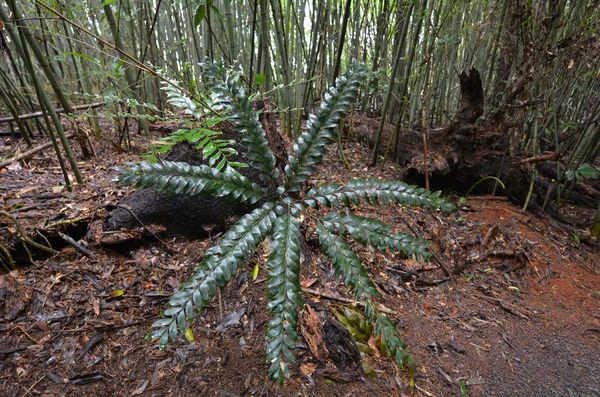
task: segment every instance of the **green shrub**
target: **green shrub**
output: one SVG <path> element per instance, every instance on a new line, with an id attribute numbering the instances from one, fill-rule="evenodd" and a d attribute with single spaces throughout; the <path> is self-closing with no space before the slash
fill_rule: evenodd
<path id="1" fill-rule="evenodd" d="M 196 311 L 200 311 L 215 294 L 218 287 L 223 289 L 254 252 L 258 245 L 268 237 L 272 240 L 266 267 L 268 274 L 267 296 L 270 319 L 266 336 L 266 358 L 273 379 L 282 383 L 290 374 L 288 363 L 295 362 L 298 314 L 302 307 L 300 279 L 301 257 L 301 224 L 306 217 L 314 220 L 321 250 L 331 259 L 337 273 L 354 292 L 356 299 L 365 301 L 365 318 L 373 324 L 375 334 L 400 366 L 408 365 L 410 375 L 414 377 L 414 364 L 393 322 L 378 311 L 370 297 L 381 296 L 363 266 L 358 255 L 348 244 L 347 238 L 383 251 L 403 252 L 418 259 L 428 258 L 428 242 L 405 233 L 392 234 L 389 226 L 377 220 L 354 215 L 348 210 L 365 205 L 392 205 L 417 206 L 448 211 L 454 208 L 436 193 L 395 181 L 365 180 L 351 180 L 345 185 L 333 183 L 306 190 L 306 183 L 322 161 L 330 145 L 336 141 L 336 128 L 355 100 L 366 69 L 355 65 L 329 89 L 316 115 L 310 115 L 305 132 L 294 141 L 293 154 L 288 157 L 283 176 L 278 170 L 275 157 L 268 144 L 265 133 L 237 75 L 223 71 L 213 62 L 202 64 L 215 100 L 229 110 L 228 117 L 241 135 L 241 144 L 247 148 L 246 162 L 261 172 L 264 188 L 251 182 L 232 167 L 226 166 L 219 169 L 173 162 L 128 164 L 128 168 L 120 167 L 116 180 L 125 185 L 134 184 L 139 187 L 150 187 L 176 194 L 202 194 L 225 198 L 237 203 L 260 204 L 256 209 L 241 218 L 222 237 L 219 243 L 206 251 L 204 259 L 190 277 L 170 299 L 163 318 L 154 323 L 149 338 L 158 338 L 161 348 L 181 334 L 188 333 Z M 325 216 L 315 216 L 318 207 L 327 207 L 332 210 Z"/>

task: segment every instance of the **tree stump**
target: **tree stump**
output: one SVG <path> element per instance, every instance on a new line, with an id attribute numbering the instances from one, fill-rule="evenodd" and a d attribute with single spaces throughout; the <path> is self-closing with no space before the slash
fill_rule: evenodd
<path id="1" fill-rule="evenodd" d="M 204 196 L 170 195 L 160 192 L 156 193 L 154 188 L 136 190 L 119 202 L 119 206 L 128 208 L 132 211 L 117 207 L 109 213 L 104 228 L 110 231 L 135 229 L 141 227 L 140 222 L 145 225 L 154 224 L 166 227 L 165 236 L 181 236 L 191 239 L 205 237 L 213 230 L 221 230 L 232 220 L 251 211 L 256 207 L 245 204 L 230 204 L 223 199 Z M 258 100 L 255 106 L 261 111 L 259 118 L 267 135 L 267 140 L 277 158 L 287 158 L 287 151 L 285 141 L 276 128 L 275 116 L 270 110 L 270 104 Z M 208 164 L 200 152 L 192 143 L 178 143 L 171 149 L 165 160 L 186 162 L 192 165 Z M 251 167 L 237 169 L 255 184 L 264 185 L 263 181 L 259 178 L 260 172 Z M 240 143 L 241 135 L 230 128 L 224 128 L 222 138 L 235 140 Z M 233 147 L 238 151 L 238 155 L 229 159 L 238 162 L 246 162 L 244 155 L 247 149 L 238 143 Z M 283 175 L 283 165 L 279 160 L 277 165 Z"/>

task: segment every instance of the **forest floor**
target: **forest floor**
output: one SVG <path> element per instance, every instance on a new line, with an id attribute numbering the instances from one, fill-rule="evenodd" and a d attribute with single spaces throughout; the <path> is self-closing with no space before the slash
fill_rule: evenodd
<path id="1" fill-rule="evenodd" d="M 475 196 L 460 202 L 457 195 L 448 196 L 460 209 L 451 215 L 396 207 L 366 208 L 360 212 L 429 240 L 436 260 L 426 263 L 355 247 L 384 297 L 378 302 L 397 313 L 392 316 L 417 366 L 416 388 L 408 388 L 408 375 L 385 356 L 364 356 L 377 377 L 366 377 L 359 368 L 337 369 L 330 360 L 315 357 L 303 336 L 299 344 L 298 363 L 282 389 L 269 380 L 264 359 L 264 338 L 267 321 L 265 298 L 266 274 L 262 265 L 269 249 L 264 243 L 238 277 L 195 318 L 193 342 L 180 340 L 161 352 L 155 343 L 143 340 L 162 311 L 168 295 L 186 279 L 218 234 L 202 240 L 136 238 L 118 246 L 101 244 L 106 233 L 101 228 L 107 205 L 115 204 L 130 191 L 110 181 L 116 174 L 110 167 L 138 159 L 147 147 L 143 139 L 135 135 L 136 153 L 117 153 L 108 140 L 94 142 L 99 156 L 80 165 L 88 184 L 76 187 L 72 193 L 61 189 L 62 175 L 51 150 L 34 156 L 27 163 L 0 170 L 0 196 L 3 209 L 15 215 L 30 236 L 48 235 L 49 223 L 64 222 L 49 228 L 67 232 L 91 253 L 87 257 L 54 237 L 48 242 L 63 251 L 58 256 L 36 259 L 36 264 L 0 274 L 0 395 L 9 397 L 40 396 L 383 396 L 600 396 L 600 257 L 597 245 L 584 243 L 589 232 L 565 225 L 540 212 L 525 212 L 501 197 Z M 332 271 L 331 263 L 313 247 L 315 229 L 308 227 L 305 233 L 312 253 L 304 258 L 301 283 L 314 292 L 303 297 L 322 317 L 333 317 L 332 308 L 340 308 L 349 294 Z M 350 143 L 345 150 L 352 169 L 345 169 L 336 151 L 330 153 L 310 184 L 368 177 L 399 179 L 400 167 L 368 168 L 369 153 L 357 143 Z M 13 222 L 0 216 L 0 238 L 9 243 L 8 231 L 18 235 Z M 579 220 L 593 219 L 593 209 L 567 207 L 566 212 Z M 0 144 L 0 159 L 16 151 L 15 143 L 5 138 Z M 308 337 L 319 330 L 302 315 L 301 334 Z M 25 260 L 28 254 L 21 249 L 14 252 L 15 259 Z M 250 276 L 256 263 L 261 267 L 256 280 Z"/>

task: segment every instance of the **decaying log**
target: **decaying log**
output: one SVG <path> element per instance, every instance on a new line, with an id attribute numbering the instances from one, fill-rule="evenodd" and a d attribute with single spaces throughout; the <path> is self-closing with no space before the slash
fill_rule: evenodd
<path id="1" fill-rule="evenodd" d="M 464 71 L 459 76 L 461 91 L 461 101 L 458 109 L 450 124 L 443 133 L 444 137 L 466 132 L 470 133 L 474 132 L 473 127 L 478 118 L 483 115 L 484 109 L 484 100 L 482 83 L 479 72 L 473 67 L 467 75 Z"/>
<path id="2" fill-rule="evenodd" d="M 202 196 L 170 195 L 163 193 L 156 193 L 154 189 L 138 189 L 120 201 L 119 206 L 131 209 L 117 208 L 111 211 L 105 225 L 105 230 L 109 231 L 137 229 L 141 226 L 152 224 L 166 226 L 165 234 L 167 236 L 183 236 L 191 239 L 204 237 L 210 234 L 224 229 L 230 221 L 251 211 L 255 207 L 245 204 L 231 204 L 220 198 Z M 278 160 L 287 157 L 286 146 L 283 139 L 277 130 L 273 115 L 269 111 L 269 104 L 258 100 L 256 107 L 264 111 L 260 113 L 259 118 L 267 135 L 267 140 Z M 189 143 L 179 143 L 174 146 L 167 156 L 166 160 L 186 162 L 192 165 L 208 164 L 200 151 L 193 145 Z M 264 186 L 264 182 L 260 178 L 260 172 L 252 167 L 240 168 L 239 172 L 255 183 Z M 248 162 L 243 157 L 247 149 L 238 143 L 234 147 L 238 152 L 238 156 L 232 156 L 229 160 L 239 162 Z M 240 134 L 227 127 L 222 130 L 222 138 L 240 141 Z M 280 169 L 282 176 L 284 164 L 278 161 L 277 165 Z"/>

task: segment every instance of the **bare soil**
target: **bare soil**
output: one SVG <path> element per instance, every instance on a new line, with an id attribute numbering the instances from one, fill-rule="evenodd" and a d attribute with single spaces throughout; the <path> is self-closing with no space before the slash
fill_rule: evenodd
<path id="1" fill-rule="evenodd" d="M 146 144 L 136 136 L 137 153 L 119 154 L 108 141 L 95 141 L 98 157 L 81 165 L 88 184 L 71 192 L 59 191 L 62 176 L 52 152 L 40 153 L 23 165 L 0 170 L 0 192 L 3 209 L 14 214 L 30 236 L 53 235 L 56 229 L 70 234 L 93 254 L 89 258 L 54 237 L 47 242 L 61 249 L 61 254 L 50 258 L 34 252 L 36 264 L 0 274 L 0 395 L 12 397 L 32 395 L 51 396 L 383 396 L 600 396 L 600 255 L 596 243 L 585 244 L 589 232 L 564 225 L 543 214 L 526 212 L 498 197 L 469 197 L 464 203 L 451 196 L 460 210 L 449 216 L 423 210 L 388 207 L 363 209 L 360 213 L 391 223 L 397 231 L 404 230 L 431 240 L 436 259 L 427 264 L 355 246 L 382 294 L 381 304 L 397 312 L 393 317 L 418 367 L 414 390 L 408 386 L 408 375 L 385 356 L 363 356 L 376 373 L 377 378 L 366 377 L 359 368 L 336 369 L 331 360 L 315 357 L 304 338 L 298 344 L 298 365 L 293 367 L 292 378 L 281 388 L 269 380 L 264 359 L 264 338 L 267 321 L 265 298 L 266 274 L 262 265 L 269 249 L 265 244 L 232 283 L 195 319 L 193 341 L 180 340 L 163 351 L 143 339 L 164 308 L 166 297 L 180 285 L 200 261 L 204 251 L 220 237 L 215 229 L 206 239 L 188 241 L 177 237 L 161 241 L 133 233 L 130 242 L 116 246 L 100 244 L 106 233 L 102 227 L 106 204 L 115 204 L 130 191 L 113 184 L 111 166 L 136 159 Z M 322 318 L 333 317 L 331 307 L 345 304 L 334 297 L 351 297 L 333 273 L 330 262 L 314 249 L 314 228 L 309 224 L 305 233 L 311 254 L 305 256 L 301 282 L 315 292 L 304 297 Z M 402 175 L 398 167 L 367 168 L 369 154 L 358 144 L 351 143 L 345 150 L 353 169 L 346 170 L 335 152 L 330 154 L 310 184 L 367 177 L 397 179 Z M 14 258 L 26 262 L 27 254 L 14 236 L 20 235 L 11 221 L 0 216 L 0 242 L 15 247 Z M 581 222 L 594 216 L 588 209 L 569 207 L 569 215 Z M 0 145 L 0 157 L 16 151 L 15 143 L 7 140 Z M 261 269 L 255 281 L 250 275 L 257 262 Z M 64 226 L 53 226 L 48 233 L 48 224 L 63 220 Z"/>

